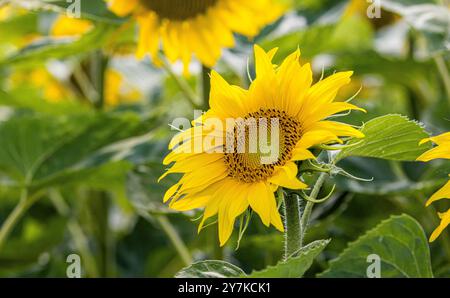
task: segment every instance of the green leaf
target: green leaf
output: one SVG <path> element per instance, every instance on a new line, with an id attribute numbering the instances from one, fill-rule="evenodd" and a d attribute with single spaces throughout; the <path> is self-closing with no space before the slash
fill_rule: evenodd
<path id="1" fill-rule="evenodd" d="M 242 269 L 232 264 L 223 261 L 215 260 L 208 260 L 195 263 L 185 268 L 178 272 L 175 276 L 177 278 L 226 278 L 237 277 L 241 276 L 245 274 Z"/>
<path id="2" fill-rule="evenodd" d="M 342 278 L 349 277 L 362 278 L 367 277 L 367 272 L 368 268 L 371 264 L 368 260 L 369 255 L 378 255 L 380 258 L 381 272 L 381 277 L 386 278 L 402 277 L 415 278 L 427 278 L 433 276 L 431 266 L 430 253 L 428 243 L 424 231 L 417 221 L 408 215 L 402 215 L 392 217 L 368 232 L 356 241 L 350 244 L 342 253 L 339 257 L 331 261 L 329 269 L 319 275 L 319 277 L 334 278 Z"/>
<path id="3" fill-rule="evenodd" d="M 322 252 L 325 247 L 329 244 L 330 240 L 319 240 L 309 244 L 300 251 L 297 256 L 288 259 L 287 261 L 278 263 L 276 266 L 270 266 L 263 270 L 259 271 L 255 271 L 251 273 L 248 277 L 253 278 L 299 278 L 303 276 L 306 271 L 310 268 L 315 258 Z"/>
<path id="4" fill-rule="evenodd" d="M 335 24 L 315 25 L 301 31 L 296 31 L 275 39 L 264 40 L 261 45 L 266 49 L 279 48 L 278 52 L 274 59 L 280 59 L 288 55 L 299 46 L 302 53 L 302 58 L 311 58 L 319 54 L 346 51 L 352 52 L 354 51 L 369 50 L 372 46 L 372 41 L 373 31 L 370 25 L 366 20 L 357 18 L 352 18 Z M 350 29 L 353 34 L 347 34 Z M 278 63 L 280 61 L 274 61 Z"/>
<path id="5" fill-rule="evenodd" d="M 102 0 L 81 0 L 80 10 L 82 18 L 90 19 L 96 21 L 104 22 L 109 23 L 115 23 L 119 24 L 126 20 L 117 16 L 108 9 L 106 1 Z M 74 1 L 58 0 L 44 0 L 45 4 L 54 6 L 63 12 L 69 8 L 74 5 Z"/>
<path id="6" fill-rule="evenodd" d="M 336 157 L 336 161 L 352 156 L 367 157 L 398 161 L 414 161 L 423 153 L 431 148 L 430 144 L 419 146 L 419 142 L 423 139 L 429 137 L 422 126 L 416 122 L 410 120 L 406 117 L 399 115 L 386 115 L 372 120 L 366 123 L 361 130 L 365 134 L 365 138 L 361 139 L 356 139 L 349 142 L 349 145 L 354 145 L 342 150 Z"/>
<path id="7" fill-rule="evenodd" d="M 113 156 L 109 158 L 93 158 L 107 146 L 136 134 L 140 131 L 140 120 L 135 114 L 96 114 L 72 117 L 55 117 L 51 118 L 40 116 L 16 116 L 3 123 L 0 123 L 0 170 L 9 176 L 10 180 L 15 182 L 15 187 L 26 186 L 35 190 L 61 183 L 70 182 L 87 178 L 95 170 L 108 163 L 120 161 L 117 157 Z"/>
<path id="8" fill-rule="evenodd" d="M 126 183 L 127 197 L 139 214 L 144 215 L 176 213 L 177 212 L 167 207 L 167 205 L 163 203 L 162 198 L 169 187 L 177 182 L 172 177 L 168 177 L 159 183 L 157 182 L 159 177 L 164 173 L 164 166 L 160 163 L 153 163 L 148 166 L 141 166 L 133 171 L 128 173 Z"/>
<path id="9" fill-rule="evenodd" d="M 0 66 L 11 66 L 35 64 L 41 64 L 47 60 L 52 59 L 61 59 L 95 50 L 100 48 L 107 42 L 114 32 L 117 27 L 105 24 L 97 24 L 93 30 L 87 33 L 75 41 L 71 38 L 65 39 L 60 39 L 48 38 L 42 39 L 18 51 L 0 62 Z"/>

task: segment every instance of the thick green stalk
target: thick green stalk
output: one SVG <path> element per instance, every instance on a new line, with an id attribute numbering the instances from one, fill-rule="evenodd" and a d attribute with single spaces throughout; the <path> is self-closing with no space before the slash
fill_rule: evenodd
<path id="1" fill-rule="evenodd" d="M 286 260 L 300 250 L 302 246 L 302 228 L 300 220 L 301 218 L 300 203 L 298 195 L 294 194 L 285 196 L 282 188 L 280 187 L 278 191 L 278 197 L 283 200 L 284 204 L 283 203 L 284 209 L 285 241 L 284 260 Z"/>

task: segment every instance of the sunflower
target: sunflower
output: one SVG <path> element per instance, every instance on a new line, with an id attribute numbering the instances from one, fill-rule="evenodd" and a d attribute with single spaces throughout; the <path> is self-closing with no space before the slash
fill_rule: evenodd
<path id="1" fill-rule="evenodd" d="M 206 66 L 213 67 L 221 55 L 221 49 L 235 46 L 233 33 L 238 33 L 248 37 L 255 37 L 263 27 L 271 23 L 281 16 L 286 7 L 273 0 L 254 0 L 250 1 L 232 0 L 107 0 L 112 11 L 121 17 L 133 13 L 140 27 L 137 55 L 140 59 L 148 54 L 155 59 L 161 40 L 165 54 L 172 63 L 180 59 L 184 64 L 185 74 L 193 54 Z"/>
<path id="2" fill-rule="evenodd" d="M 170 201 L 170 207 L 180 212 L 200 208 L 205 208 L 199 232 L 208 218 L 218 215 L 219 239 L 222 246 L 226 243 L 232 233 L 235 219 L 250 207 L 259 215 L 264 225 L 272 225 L 280 231 L 284 231 L 274 193 L 280 187 L 295 189 L 304 189 L 308 186 L 297 178 L 298 170 L 296 162 L 316 158 L 308 149 L 315 145 L 334 142 L 343 143 L 339 137 L 363 137 L 362 133 L 351 126 L 326 119 L 337 113 L 348 110 L 363 110 L 347 102 L 333 102 L 340 88 L 349 83 L 353 72 L 339 72 L 313 85 L 312 72 L 310 64 L 301 65 L 299 49 L 288 57 L 278 68 L 271 63 L 277 49 L 267 52 L 255 45 L 256 67 L 256 78 L 247 90 L 228 84 L 215 70 L 211 74 L 210 110 L 194 122 L 195 126 L 175 136 L 169 145 L 171 151 L 164 160 L 165 165 L 174 164 L 160 179 L 171 173 L 179 173 L 183 174 L 180 180 L 165 193 L 164 202 Z M 278 155 L 271 162 L 263 161 L 267 151 L 257 150 L 252 152 L 246 144 L 245 151 L 228 150 L 229 143 L 235 144 L 240 142 L 235 133 L 239 121 L 232 122 L 236 125 L 221 130 L 219 124 L 226 126 L 230 119 L 268 119 L 258 123 L 259 128 L 273 119 L 278 120 Z M 198 140 L 206 140 L 212 135 L 219 137 L 212 142 L 200 142 L 203 146 L 198 147 Z"/>
<path id="3" fill-rule="evenodd" d="M 81 19 L 73 18 L 64 15 L 60 15 L 54 22 L 52 26 L 50 34 L 55 37 L 66 37 L 68 36 L 73 37 L 77 37 L 82 35 L 88 32 L 94 27 L 91 21 Z"/>
<path id="4" fill-rule="evenodd" d="M 445 159 L 450 159 L 450 132 L 441 135 L 423 140 L 420 144 L 423 144 L 431 141 L 439 145 L 428 151 L 419 157 L 417 160 L 427 162 L 431 160 L 442 158 Z M 438 213 L 441 220 L 441 223 L 432 234 L 430 237 L 430 243 L 436 240 L 447 226 L 450 224 L 450 208 L 447 212 L 443 213 Z M 443 199 L 450 199 L 450 180 L 446 185 L 437 192 L 427 201 L 426 205 L 428 206 L 437 201 Z"/>

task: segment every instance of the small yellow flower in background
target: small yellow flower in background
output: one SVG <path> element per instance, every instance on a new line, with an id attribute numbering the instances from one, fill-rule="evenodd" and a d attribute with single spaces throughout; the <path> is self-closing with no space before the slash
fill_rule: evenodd
<path id="1" fill-rule="evenodd" d="M 138 102 L 142 98 L 142 94 L 135 88 L 131 86 L 125 82 L 121 73 L 115 70 L 108 69 L 106 73 L 105 84 L 105 105 L 108 107 L 114 107 L 121 104 L 128 103 L 134 103 Z"/>
<path id="2" fill-rule="evenodd" d="M 73 18 L 64 15 L 60 15 L 55 21 L 51 29 L 50 35 L 57 37 L 68 37 L 66 36 L 75 37 L 80 36 L 88 32 L 93 28 L 93 24 L 90 21 L 81 19 Z"/>
<path id="3" fill-rule="evenodd" d="M 11 11 L 10 13 L 11 7 L 9 5 L 5 5 L 2 7 L 0 7 L 0 21 L 4 21 L 4 20 L 8 19 L 11 13 Z"/>
<path id="4" fill-rule="evenodd" d="M 26 84 L 32 87 L 41 92 L 43 99 L 49 102 L 56 103 L 65 100 L 70 96 L 70 92 L 66 89 L 62 83 L 58 81 L 55 77 L 44 68 L 36 69 L 29 72 L 15 72 L 10 78 L 11 84 L 13 88 L 20 88 L 21 85 Z"/>
<path id="5" fill-rule="evenodd" d="M 193 54 L 206 66 L 213 67 L 220 57 L 222 48 L 229 48 L 234 46 L 234 40 L 233 33 L 238 33 L 250 37 L 256 36 L 263 27 L 273 22 L 282 15 L 286 7 L 275 0 L 254 0 L 250 1 L 234 0 L 108 0 L 111 10 L 121 17 L 133 13 L 140 27 L 139 40 L 137 56 L 141 58 L 148 54 L 155 59 L 161 43 L 166 57 L 172 62 L 180 60 L 184 63 L 186 73 Z"/>
<path id="6" fill-rule="evenodd" d="M 11 4 L 5 4 L 0 6 L 0 21 L 4 21 L 16 16 L 23 15 L 27 13 L 27 10 L 23 8 L 15 6 Z"/>
<path id="7" fill-rule="evenodd" d="M 294 189 L 304 189 L 308 187 L 297 178 L 298 170 L 295 162 L 315 158 L 308 149 L 316 145 L 334 142 L 342 142 L 338 137 L 364 137 L 361 132 L 346 124 L 325 120 L 334 114 L 349 110 L 363 110 L 347 102 L 334 102 L 340 88 L 349 83 L 352 72 L 339 72 L 313 85 L 313 77 L 310 64 L 301 65 L 299 49 L 288 57 L 276 69 L 271 61 L 277 49 L 267 52 L 255 45 L 256 67 L 256 78 L 247 90 L 228 84 L 215 70 L 211 74 L 210 110 L 197 121 L 199 125 L 185 131 L 174 137 L 168 148 L 173 151 L 163 160 L 165 165 L 174 164 L 160 179 L 171 173 L 179 173 L 184 174 L 179 182 L 170 188 L 165 195 L 164 202 L 170 201 L 170 207 L 180 212 L 200 208 L 205 208 L 203 219 L 199 227 L 200 232 L 206 220 L 218 214 L 219 236 L 220 244 L 224 245 L 232 234 L 235 219 L 250 207 L 259 215 L 265 226 L 272 225 L 280 231 L 284 230 L 274 194 L 279 187 Z M 200 153 L 188 153 L 185 149 L 194 147 L 196 140 L 204 139 L 205 133 L 211 130 L 206 124 L 210 119 L 217 119 L 224 124 L 229 119 L 279 119 L 279 138 L 277 159 L 269 164 L 263 162 L 264 154 L 259 151 L 255 153 L 249 151 L 239 152 L 209 153 L 213 146 L 225 148 L 225 144 L 204 145 Z M 229 137 L 230 129 L 217 132 L 225 140 Z M 239 142 L 234 135 L 234 143 Z"/>
<path id="8" fill-rule="evenodd" d="M 422 155 L 416 160 L 426 162 L 439 158 L 446 159 L 450 159 L 450 132 L 441 135 L 423 140 L 420 144 L 423 144 L 431 141 L 438 145 L 434 148 L 428 151 Z M 441 220 L 441 224 L 439 226 L 432 234 L 430 238 L 430 243 L 436 240 L 447 226 L 450 224 L 450 208 L 447 212 L 443 213 L 438 213 Z M 426 205 L 428 206 L 437 201 L 443 199 L 450 199 L 450 180 L 446 185 L 437 192 L 427 201 Z"/>

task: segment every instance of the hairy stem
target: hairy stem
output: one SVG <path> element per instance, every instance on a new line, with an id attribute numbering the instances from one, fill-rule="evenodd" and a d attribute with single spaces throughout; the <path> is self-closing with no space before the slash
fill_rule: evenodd
<path id="1" fill-rule="evenodd" d="M 286 260 L 300 250 L 302 246 L 302 228 L 300 220 L 300 203 L 298 195 L 294 194 L 285 196 L 282 188 L 280 187 L 278 191 L 278 196 L 284 203 L 284 211 L 285 241 L 284 260 Z"/>

